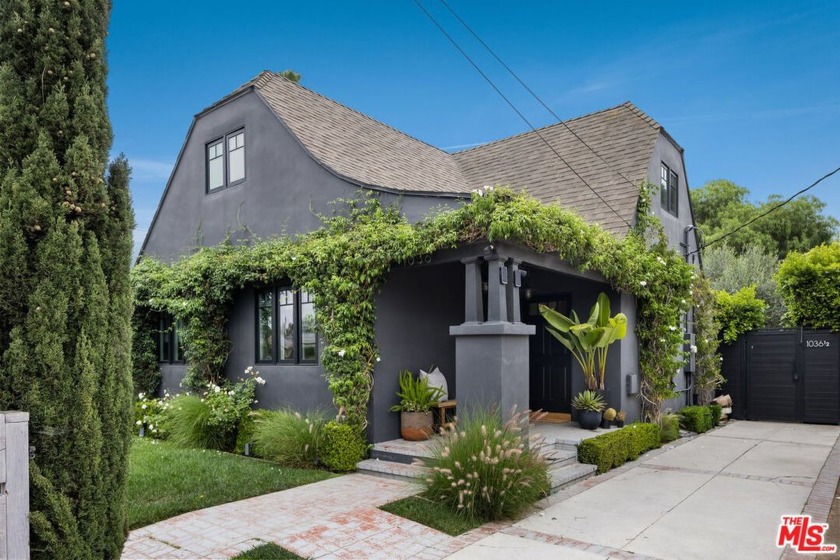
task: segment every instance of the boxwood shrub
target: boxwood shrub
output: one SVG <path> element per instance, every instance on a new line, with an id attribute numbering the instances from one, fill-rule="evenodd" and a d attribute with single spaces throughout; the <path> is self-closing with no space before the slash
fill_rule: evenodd
<path id="1" fill-rule="evenodd" d="M 712 418 L 712 426 L 716 427 L 719 425 L 722 414 L 722 407 L 718 404 L 712 403 L 708 405 L 710 410 Z"/>
<path id="2" fill-rule="evenodd" d="M 320 459 L 326 468 L 335 472 L 350 472 L 356 470 L 356 464 L 367 456 L 368 447 L 364 435 L 356 426 L 346 423 L 340 423 L 336 421 L 330 421 L 324 425 L 321 432 L 320 449 Z"/>
<path id="3" fill-rule="evenodd" d="M 706 406 L 687 406 L 680 410 L 680 425 L 683 429 L 697 433 L 704 433 L 713 427 L 713 416 L 710 407 Z"/>
<path id="4" fill-rule="evenodd" d="M 646 423 L 634 423 L 621 429 L 613 431 L 582 441 L 578 445 L 578 462 L 597 465 L 597 474 L 605 473 L 612 468 L 620 466 L 629 460 L 636 460 L 642 453 L 660 446 L 659 425 Z"/>

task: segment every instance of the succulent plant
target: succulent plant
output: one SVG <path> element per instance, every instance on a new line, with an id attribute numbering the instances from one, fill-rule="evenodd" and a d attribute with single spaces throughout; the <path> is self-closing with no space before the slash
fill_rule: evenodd
<path id="1" fill-rule="evenodd" d="M 604 411 L 603 416 L 603 418 L 608 421 L 613 421 L 616 417 L 617 414 L 614 408 L 608 408 Z"/>
<path id="2" fill-rule="evenodd" d="M 604 409 L 605 403 L 603 398 L 594 391 L 590 390 L 585 390 L 580 393 L 573 399 L 571 403 L 574 408 L 578 410 L 587 410 L 596 412 L 600 412 Z"/>
<path id="3" fill-rule="evenodd" d="M 617 411 L 615 415 L 615 420 L 620 422 L 624 422 L 626 417 L 626 413 L 623 411 Z"/>

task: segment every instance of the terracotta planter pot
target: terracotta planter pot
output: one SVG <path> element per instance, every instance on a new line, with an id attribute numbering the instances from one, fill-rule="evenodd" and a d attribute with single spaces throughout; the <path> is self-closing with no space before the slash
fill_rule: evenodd
<path id="1" fill-rule="evenodd" d="M 401 412 L 401 434 L 402 438 L 408 441 L 421 441 L 426 440 L 433 434 L 433 417 L 431 412 Z"/>

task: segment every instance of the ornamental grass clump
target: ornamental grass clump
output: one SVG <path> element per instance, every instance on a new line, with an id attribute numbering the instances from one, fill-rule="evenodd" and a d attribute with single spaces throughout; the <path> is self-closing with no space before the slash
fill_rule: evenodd
<path id="1" fill-rule="evenodd" d="M 424 463 L 431 469 L 425 481 L 429 498 L 448 505 L 456 512 L 470 518 L 482 520 L 496 520 L 516 517 L 529 505 L 548 494 L 550 487 L 546 462 L 539 452 L 541 442 L 538 438 L 529 439 L 522 429 L 528 422 L 528 414 L 514 414 L 509 421 L 503 423 L 497 410 L 485 411 L 474 411 L 465 418 L 460 418 L 457 425 L 443 431 L 439 443 L 433 448 L 433 457 Z"/>
<path id="2" fill-rule="evenodd" d="M 319 462 L 319 448 L 322 429 L 327 420 L 327 414 L 321 410 L 304 414 L 290 409 L 268 411 L 259 411 L 254 419 L 255 425 L 251 439 L 254 445 L 252 450 L 256 456 L 264 458 L 292 467 L 312 468 Z"/>

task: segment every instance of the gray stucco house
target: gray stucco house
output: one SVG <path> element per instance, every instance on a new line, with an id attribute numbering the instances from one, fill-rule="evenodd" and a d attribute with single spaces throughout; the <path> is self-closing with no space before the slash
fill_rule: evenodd
<path id="1" fill-rule="evenodd" d="M 629 103 L 540 129 L 539 133 L 562 156 L 562 160 L 532 131 L 456 153 L 444 152 L 271 72 L 264 72 L 195 116 L 142 248 L 142 253 L 170 262 L 190 253 L 198 244 L 215 245 L 230 236 L 239 242 L 310 231 L 320 226 L 316 213 L 330 213 L 330 201 L 355 198 L 360 188 L 377 192 L 385 204 L 399 204 L 408 220 L 418 220 L 440 207 L 454 207 L 468 201 L 472 190 L 487 185 L 509 185 L 546 202 L 557 200 L 620 237 L 635 222 L 639 185 L 646 180 L 662 187 L 653 204 L 673 247 L 687 256 L 697 248 L 682 148 L 656 121 Z M 571 397 L 583 388 L 583 377 L 571 356 L 544 330 L 536 307 L 541 302 L 585 315 L 601 290 L 610 295 L 613 312 L 622 311 L 630 319 L 628 336 L 612 348 L 606 379 L 612 406 L 628 411 L 628 420 L 639 416 L 637 391 L 638 347 L 635 337 L 635 298 L 616 292 L 597 274 L 579 271 L 557 258 L 508 243 L 481 243 L 435 254 L 432 261 L 394 268 L 378 296 L 376 332 L 382 362 L 377 364 L 368 417 L 370 440 L 377 442 L 399 437 L 399 415 L 387 411 L 396 400 L 398 370 L 438 366 L 447 377 L 451 395 L 463 402 L 489 401 L 569 414 Z M 257 390 L 262 407 L 292 405 L 301 409 L 330 405 L 331 399 L 319 362 L 319 340 L 310 320 L 314 310 L 306 293 L 292 291 L 290 286 L 242 289 L 229 324 L 233 348 L 226 367 L 232 377 L 254 364 L 268 383 Z M 175 388 L 187 367 L 179 361 L 177 338 L 163 335 L 160 347 L 164 387 Z M 674 382 L 679 391 L 690 387 L 690 373 L 675 371 Z"/>

